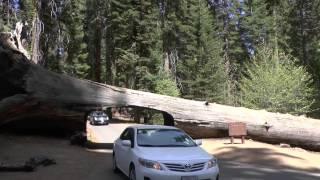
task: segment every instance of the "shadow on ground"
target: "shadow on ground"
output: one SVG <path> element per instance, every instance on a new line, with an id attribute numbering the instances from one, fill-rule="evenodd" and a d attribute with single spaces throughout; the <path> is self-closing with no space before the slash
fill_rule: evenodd
<path id="1" fill-rule="evenodd" d="M 112 170 L 112 150 L 103 148 L 104 144 L 100 143 L 98 148 L 90 149 L 71 145 L 68 139 L 50 137 L 32 136 L 18 136 L 10 134 L 0 134 L 0 162 L 11 163 L 16 163 L 23 162 L 31 157 L 41 155 L 55 160 L 57 164 L 45 167 L 41 166 L 37 168 L 34 172 L 5 172 L 0 173 L 0 179 L 3 180 L 68 180 L 72 179 L 83 180 L 103 180 L 107 179 L 114 180 L 124 180 L 127 178 L 122 174 L 115 174 Z M 248 149 L 229 146 L 216 151 L 219 154 L 214 154 L 219 158 L 219 162 L 221 173 L 221 180 L 265 180 L 269 179 L 274 180 L 320 180 L 319 171 L 315 169 L 309 169 L 305 170 L 296 168 L 288 167 L 285 162 L 279 161 L 278 158 L 282 156 L 290 159 L 303 160 L 303 157 L 289 156 L 285 154 L 277 153 L 269 149 L 259 148 L 252 148 Z M 244 154 L 249 154 L 249 156 L 244 156 Z"/>
<path id="2" fill-rule="evenodd" d="M 291 180 L 320 180 L 320 173 L 319 169 L 312 168 L 306 169 L 301 169 L 288 166 L 286 162 L 285 162 L 280 159 L 288 159 L 299 160 L 303 161 L 302 157 L 291 156 L 286 154 L 276 152 L 273 150 L 265 148 L 247 148 L 229 147 L 219 148 L 218 151 L 216 151 L 220 153 L 214 155 L 219 158 L 219 162 L 221 173 L 221 179 L 226 180 L 267 180 L 265 179 L 280 180 L 288 179 Z"/>
<path id="3" fill-rule="evenodd" d="M 0 163 L 13 164 L 18 164 L 27 160 L 31 157 L 40 156 L 45 156 L 55 160 L 57 164 L 49 166 L 40 166 L 33 172 L 0 172 L 0 179 L 3 180 L 66 180 L 74 179 L 79 180 L 103 180 L 107 179 L 114 180 L 126 180 L 125 176 L 121 174 L 115 174 L 112 170 L 112 150 L 97 150 L 82 148 L 84 147 L 70 145 L 69 140 L 60 138 L 35 136 L 18 136 L 10 134 L 0 134 Z"/>
<path id="4" fill-rule="evenodd" d="M 89 141 L 86 142 L 86 147 L 89 149 L 107 149 L 112 150 L 113 148 L 113 143 L 97 143 Z"/>

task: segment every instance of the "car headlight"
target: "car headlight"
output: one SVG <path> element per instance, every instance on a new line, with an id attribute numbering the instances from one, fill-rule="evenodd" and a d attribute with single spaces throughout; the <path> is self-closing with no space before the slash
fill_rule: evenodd
<path id="1" fill-rule="evenodd" d="M 218 163 L 216 158 L 213 158 L 207 162 L 207 167 L 208 169 L 214 167 L 216 167 Z"/>
<path id="2" fill-rule="evenodd" d="M 162 166 L 160 165 L 161 164 L 155 161 L 152 161 L 140 158 L 139 159 L 139 163 L 143 166 L 147 168 L 149 168 L 159 170 L 163 170 Z"/>

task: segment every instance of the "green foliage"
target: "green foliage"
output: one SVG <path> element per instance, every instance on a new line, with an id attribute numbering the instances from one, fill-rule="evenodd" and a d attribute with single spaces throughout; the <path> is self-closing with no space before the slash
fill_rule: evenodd
<path id="1" fill-rule="evenodd" d="M 289 37 L 287 42 L 292 50 L 292 54 L 298 59 L 300 64 L 304 65 L 307 69 L 314 77 L 314 79 L 319 86 L 320 82 L 319 63 L 318 55 L 317 51 L 319 39 L 320 29 L 319 18 L 320 20 L 320 8 L 319 6 L 320 0 L 306 0 L 302 1 L 293 1 L 290 5 L 289 11 L 287 14 L 286 20 L 290 25 L 286 32 Z"/>
<path id="2" fill-rule="evenodd" d="M 0 31 L 10 32 L 14 27 L 16 19 L 13 17 L 15 17 L 12 11 L 11 12 L 9 1 L 4 1 L 6 2 L 1 2 L 0 11 Z"/>
<path id="3" fill-rule="evenodd" d="M 82 78 L 86 78 L 114 85 L 191 99 L 212 101 L 237 106 L 240 100 L 243 105 L 253 108 L 263 108 L 273 111 L 297 113 L 304 113 L 312 109 L 319 109 L 320 100 L 310 107 L 312 97 L 319 97 L 318 91 L 313 91 L 313 86 L 320 90 L 320 0 L 285 0 L 281 1 L 271 0 L 248 0 L 244 1 L 234 0 L 213 1 L 197 0 L 83 0 L 76 1 L 64 0 L 41 1 L 41 8 L 37 9 L 39 1 L 31 0 L 20 0 L 20 11 L 12 11 L 9 3 L 14 1 L 1 1 L 0 6 L 0 31 L 11 31 L 17 21 L 26 21 L 28 25 L 28 32 L 27 44 L 33 42 L 32 23 L 38 15 L 43 24 L 40 46 L 45 64 L 45 68 L 61 73 L 65 73 Z M 266 48 L 256 49 L 260 43 L 267 44 L 274 49 Z M 61 47 L 65 49 L 63 56 L 57 56 L 57 50 Z M 62 11 L 57 13 L 58 9 Z"/>
<path id="4" fill-rule="evenodd" d="M 166 9 L 162 22 L 163 22 L 163 46 L 165 47 L 164 52 L 169 56 L 168 60 L 174 71 L 172 75 L 176 78 L 181 85 L 182 96 L 186 98 L 202 100 L 207 100 L 219 102 L 224 102 L 224 89 L 226 78 L 226 76 L 223 65 L 223 59 L 221 56 L 223 48 L 223 44 L 220 37 L 218 36 L 217 25 L 215 18 L 211 12 L 207 1 L 165 1 Z"/>
<path id="5" fill-rule="evenodd" d="M 110 29 L 115 32 L 110 35 L 114 41 L 112 42 L 107 42 L 108 45 L 112 45 L 113 47 L 108 49 L 108 53 L 113 55 L 107 60 L 112 62 L 108 65 L 113 67 L 113 75 L 114 79 L 112 84 L 120 86 L 143 90 L 151 90 L 151 82 L 149 78 L 151 74 L 156 74 L 159 68 L 161 53 L 161 32 L 159 32 L 160 27 L 159 20 L 159 10 L 156 1 L 132 1 L 129 3 L 124 0 L 117 1 L 111 1 L 110 20 Z"/>
<path id="6" fill-rule="evenodd" d="M 191 68 L 194 69 L 192 77 L 194 78 L 188 80 L 190 92 L 195 99 L 211 101 L 219 102 L 221 103 L 225 102 L 225 95 L 224 93 L 226 84 L 227 76 L 226 72 L 224 68 L 224 60 L 221 56 L 223 53 L 223 43 L 220 37 L 217 37 L 218 32 L 211 28 L 216 26 L 214 18 L 210 12 L 208 6 L 206 2 L 202 1 L 196 5 L 196 14 L 195 18 L 196 26 L 196 31 L 195 35 L 196 39 L 196 50 L 193 56 L 195 63 Z"/>
<path id="7" fill-rule="evenodd" d="M 164 76 L 164 77 L 156 79 L 155 83 L 154 81 L 155 87 L 155 93 L 171 96 L 176 97 L 180 96 L 180 92 L 176 85 L 176 83 L 170 77 L 166 76 Z"/>
<path id="8" fill-rule="evenodd" d="M 278 57 L 273 50 L 267 47 L 263 47 L 258 50 L 251 64 L 247 64 L 247 71 L 243 76 L 241 82 L 241 93 L 242 103 L 245 107 L 257 109 L 265 109 L 269 111 L 276 112 L 297 114 L 308 113 L 313 102 L 313 96 L 314 90 L 312 86 L 312 77 L 308 74 L 304 68 L 295 64 L 295 60 L 289 55 L 280 52 Z"/>
<path id="9" fill-rule="evenodd" d="M 80 0 L 76 2 L 75 1 L 71 1 L 69 6 L 66 7 L 63 22 L 68 25 L 66 31 L 70 38 L 67 48 L 67 58 L 64 66 L 64 70 L 69 74 L 73 75 L 77 77 L 84 78 L 88 77 L 88 73 L 89 67 L 87 60 L 88 53 L 87 52 L 87 43 L 84 42 L 84 20 L 85 0 Z"/>
<path id="10" fill-rule="evenodd" d="M 252 42 L 255 46 L 261 43 L 268 41 L 270 41 L 272 33 L 273 27 L 272 11 L 271 13 L 269 9 L 268 11 L 268 4 L 264 1 L 266 0 L 255 0 L 253 1 L 248 1 L 247 0 L 246 5 L 244 10 L 249 14 L 246 18 L 243 18 L 242 25 L 245 30 L 248 34 L 248 38 L 250 38 L 250 40 L 255 40 Z"/>
<path id="11" fill-rule="evenodd" d="M 47 4 L 42 4 L 44 10 L 41 14 L 40 18 L 44 24 L 44 31 L 42 34 L 41 42 L 41 46 L 46 62 L 45 66 L 49 69 L 61 73 L 65 73 L 76 77 L 83 78 L 88 78 L 89 66 L 87 60 L 88 55 L 87 48 L 87 44 L 84 40 L 84 24 L 85 11 L 86 7 L 85 4 L 86 0 L 80 0 L 76 2 L 74 0 L 64 4 L 61 8 L 61 12 L 56 12 L 57 17 L 53 16 L 51 7 Z M 62 56 L 58 56 L 58 49 L 63 47 L 63 52 Z"/>
<path id="12" fill-rule="evenodd" d="M 213 8 L 214 12 L 216 26 L 217 32 L 221 38 L 222 43 L 222 51 L 219 57 L 223 59 L 223 68 L 225 72 L 225 78 L 226 76 L 224 91 L 224 99 L 223 103 L 235 106 L 239 105 L 237 97 L 239 90 L 238 84 L 243 67 L 243 65 L 249 58 L 249 53 L 247 48 L 244 44 L 250 42 L 246 36 L 249 34 L 245 27 L 245 23 L 244 22 L 247 17 L 242 14 L 245 10 L 246 6 L 241 4 L 241 2 L 237 0 L 227 0 L 225 1 L 219 1 L 219 4 Z"/>
<path id="13" fill-rule="evenodd" d="M 244 11 L 248 14 L 242 20 L 242 26 L 248 34 L 248 37 L 252 42 L 254 46 L 258 46 L 261 43 L 265 43 L 272 44 L 276 49 L 278 45 L 280 49 L 288 49 L 288 39 L 290 38 L 287 33 L 290 26 L 287 20 L 287 17 L 289 14 L 290 9 L 292 9 L 292 4 L 287 1 L 274 1 L 256 0 L 253 1 L 246 1 L 246 5 Z"/>

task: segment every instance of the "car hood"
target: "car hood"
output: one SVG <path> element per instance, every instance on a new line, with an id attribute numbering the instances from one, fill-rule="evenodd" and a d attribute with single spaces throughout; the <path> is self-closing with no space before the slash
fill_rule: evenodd
<path id="1" fill-rule="evenodd" d="M 196 146 L 198 147 L 139 147 L 139 154 L 140 154 L 142 158 L 150 160 L 161 161 L 173 161 L 196 160 L 210 160 L 213 156 L 208 153 L 200 147 Z"/>

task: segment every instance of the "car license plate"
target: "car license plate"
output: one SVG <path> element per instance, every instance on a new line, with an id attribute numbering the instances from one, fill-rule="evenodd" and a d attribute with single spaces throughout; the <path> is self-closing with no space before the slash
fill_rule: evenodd
<path id="1" fill-rule="evenodd" d="M 182 175 L 181 180 L 198 180 L 198 177 L 196 176 L 183 176 Z"/>

